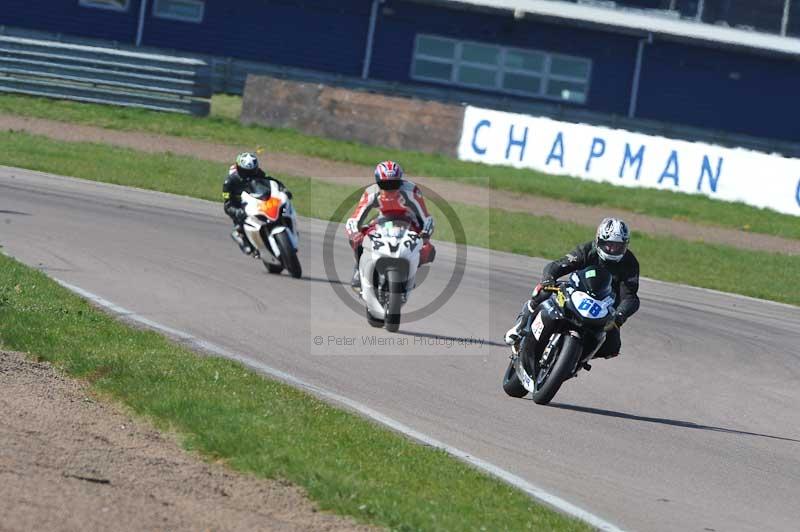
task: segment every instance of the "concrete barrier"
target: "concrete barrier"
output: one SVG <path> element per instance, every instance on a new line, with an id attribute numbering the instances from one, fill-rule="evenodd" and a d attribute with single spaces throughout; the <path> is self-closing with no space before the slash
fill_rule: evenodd
<path id="1" fill-rule="evenodd" d="M 273 127 L 287 127 L 312 135 L 359 142 L 377 146 L 450 155 L 456 157 L 463 124 L 464 110 L 462 106 L 409 98 L 390 96 L 314 83 L 306 83 L 253 75 L 247 77 L 243 102 L 242 122 L 256 123 Z"/>

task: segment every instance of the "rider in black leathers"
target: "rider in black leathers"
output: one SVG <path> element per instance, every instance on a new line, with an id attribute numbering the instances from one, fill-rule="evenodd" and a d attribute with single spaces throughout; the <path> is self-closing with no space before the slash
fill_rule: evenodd
<path id="1" fill-rule="evenodd" d="M 505 335 L 505 342 L 510 345 L 517 345 L 526 333 L 525 326 L 539 304 L 551 296 L 543 287 L 554 286 L 559 277 L 592 265 L 604 267 L 612 276 L 616 310 L 612 321 L 606 326 L 607 332 L 606 340 L 594 357 L 613 358 L 619 354 L 621 346 L 619 328 L 639 309 L 640 303 L 637 293 L 639 286 L 639 262 L 628 248 L 630 233 L 626 224 L 621 219 L 605 218 L 598 228 L 595 240 L 578 246 L 574 251 L 559 259 L 550 263 L 545 267 L 542 280 L 533 291 L 531 299 L 524 304 L 515 324 Z"/>
<path id="2" fill-rule="evenodd" d="M 243 253 L 250 254 L 254 253 L 254 248 L 247 237 L 242 226 L 246 216 L 241 199 L 242 192 L 252 192 L 254 183 L 259 182 L 268 190 L 270 189 L 270 181 L 276 182 L 280 190 L 286 192 L 289 198 L 293 196 L 279 180 L 267 175 L 260 167 L 256 154 L 246 152 L 238 155 L 235 164 L 230 167 L 228 175 L 223 184 L 224 211 L 233 221 L 236 226 L 231 236 L 238 244 Z"/>

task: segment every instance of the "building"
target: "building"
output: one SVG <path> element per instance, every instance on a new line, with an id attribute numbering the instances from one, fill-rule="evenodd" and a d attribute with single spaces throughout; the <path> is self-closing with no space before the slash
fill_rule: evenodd
<path id="1" fill-rule="evenodd" d="M 487 97 L 520 110 L 530 106 L 535 112 L 610 124 L 618 117 L 756 137 L 800 145 L 800 107 L 794 103 L 800 88 L 800 37 L 800 10 L 800 0 L 640 0 L 588 3 L 545 0 L 235 0 L 224 2 L 193 0 L 4 0 L 0 25 L 162 49 L 235 58 L 420 89 L 455 92 L 461 101 Z M 750 20 L 755 27 L 772 33 L 740 28 Z"/>

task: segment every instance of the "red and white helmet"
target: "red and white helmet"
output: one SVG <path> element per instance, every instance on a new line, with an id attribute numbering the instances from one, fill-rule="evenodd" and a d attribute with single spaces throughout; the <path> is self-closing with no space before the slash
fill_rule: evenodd
<path id="1" fill-rule="evenodd" d="M 376 182 L 381 189 L 386 190 L 398 190 L 402 185 L 404 173 L 402 168 L 399 164 L 389 160 L 380 163 L 376 166 L 374 175 Z"/>

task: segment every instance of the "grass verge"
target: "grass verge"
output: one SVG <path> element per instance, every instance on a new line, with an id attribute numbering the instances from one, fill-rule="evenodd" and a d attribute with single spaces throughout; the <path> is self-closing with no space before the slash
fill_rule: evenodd
<path id="1" fill-rule="evenodd" d="M 242 126 L 237 119 L 239 100 L 235 97 L 220 95 L 214 97 L 211 117 L 201 118 L 174 114 L 3 94 L 0 98 L 0 113 L 29 116 L 91 125 L 118 130 L 140 131 L 226 143 L 267 147 L 268 151 L 293 153 L 370 166 L 383 159 L 392 158 L 401 161 L 411 173 L 482 186 L 488 182 L 492 188 L 565 200 L 586 205 L 619 208 L 662 218 L 677 219 L 800 239 L 800 226 L 796 217 L 737 203 L 717 201 L 701 196 L 648 189 L 632 189 L 509 167 L 487 165 L 456 160 L 445 156 L 380 148 L 304 135 L 292 130 L 253 126 Z"/>
<path id="2" fill-rule="evenodd" d="M 21 133 L 0 132 L 0 164 L 179 194 L 216 201 L 220 201 L 222 177 L 225 169 L 216 164 L 188 157 L 168 154 L 156 155 L 96 144 L 63 142 Z M 647 277 L 800 305 L 800 286 L 794 280 L 800 267 L 800 257 L 743 250 L 725 246 L 688 242 L 674 238 L 650 236 L 634 233 L 632 248 L 642 264 L 642 274 Z M 534 256 L 553 257 L 561 256 L 577 243 L 591 239 L 593 228 L 542 217 L 465 205 L 452 204 L 463 225 L 470 245 Z M 302 215 L 330 220 L 335 208 L 353 191 L 352 187 L 288 176 L 280 176 L 295 193 L 295 206 Z M 441 223 L 436 234 L 437 239 L 454 241 L 452 229 Z M 439 220 L 445 219 L 434 206 L 433 213 Z"/>
<path id="3" fill-rule="evenodd" d="M 0 344 L 7 348 L 27 352 L 56 364 L 72 376 L 88 379 L 96 391 L 123 402 L 137 413 L 152 419 L 160 428 L 178 431 L 188 449 L 199 451 L 209 459 L 223 460 L 235 470 L 265 477 L 286 479 L 305 488 L 322 508 L 396 530 L 494 530 L 499 529 L 573 531 L 590 530 L 589 526 L 536 504 L 527 495 L 464 464 L 439 451 L 423 447 L 355 415 L 339 410 L 287 385 L 265 379 L 235 362 L 213 357 L 200 357 L 155 333 L 133 329 L 100 312 L 41 273 L 0 254 Z"/>

